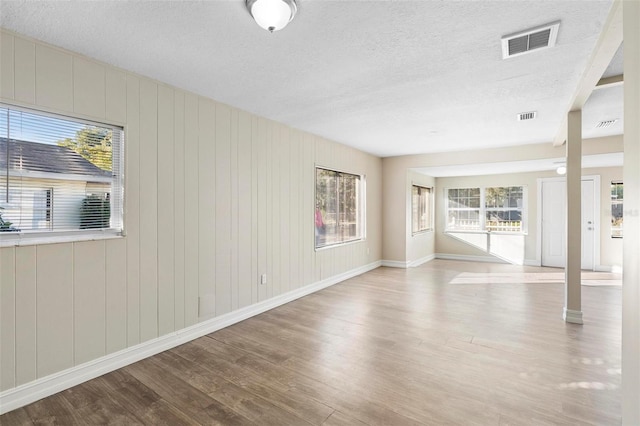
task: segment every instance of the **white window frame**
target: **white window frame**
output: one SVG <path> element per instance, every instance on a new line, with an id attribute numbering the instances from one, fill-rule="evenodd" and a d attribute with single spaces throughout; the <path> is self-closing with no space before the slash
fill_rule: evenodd
<path id="1" fill-rule="evenodd" d="M 411 232 L 412 236 L 425 233 L 434 231 L 434 188 L 416 183 L 412 183 L 411 188 Z M 429 215 L 429 222 L 426 228 L 420 229 L 420 225 L 418 223 L 418 230 L 414 230 L 414 208 L 415 210 L 413 195 L 413 191 L 414 187 L 419 189 L 423 189 L 428 190 L 428 194 L 426 202 L 426 209 Z M 419 199 L 421 194 L 418 194 Z"/>
<path id="2" fill-rule="evenodd" d="M 94 121 L 62 114 L 50 112 L 32 108 L 28 108 L 0 101 L 0 107 L 16 111 L 22 111 L 32 114 L 75 122 L 82 124 L 112 129 L 121 132 L 121 138 L 118 149 L 112 149 L 113 178 L 118 186 L 117 190 L 111 192 L 119 192 L 122 196 L 116 197 L 112 194 L 110 206 L 112 222 L 120 226 L 108 228 L 79 230 L 39 230 L 15 232 L 0 232 L 0 247 L 9 247 L 70 242 L 74 242 L 120 238 L 126 235 L 125 226 L 125 183 L 124 179 L 125 165 L 125 128 L 121 125 Z M 52 190 L 51 199 L 51 221 L 53 221 L 53 214 L 55 195 Z M 0 207 L 4 203 L 0 202 Z"/>
<path id="3" fill-rule="evenodd" d="M 358 220 L 360 223 L 360 235 L 355 238 L 330 244 L 318 245 L 315 236 L 314 239 L 314 247 L 315 251 L 319 251 L 347 245 L 361 242 L 366 240 L 366 191 L 366 175 L 357 173 L 350 171 L 339 170 L 335 168 L 316 164 L 314 167 L 314 203 L 313 207 L 314 215 L 313 219 L 314 221 L 314 234 L 315 232 L 315 217 L 317 194 L 317 173 L 318 169 L 326 170 L 332 172 L 351 175 L 359 177 L 359 198 L 358 202 L 360 207 L 361 207 L 358 213 Z"/>
<path id="4" fill-rule="evenodd" d="M 512 235 L 528 235 L 528 189 L 527 185 L 513 185 L 509 184 L 507 185 L 466 186 L 464 187 L 458 187 L 444 188 L 443 200 L 445 219 L 446 217 L 444 233 L 490 233 Z M 486 208 L 486 188 L 503 188 L 507 187 L 522 187 L 522 204 L 521 211 L 522 223 L 520 231 L 497 231 L 488 230 L 486 224 L 486 214 L 488 210 L 502 210 L 504 209 Z M 464 210 L 473 211 L 479 211 L 479 225 L 477 228 L 465 229 L 451 228 L 448 221 L 450 208 L 448 195 L 450 190 L 457 189 L 476 189 L 480 189 L 480 204 L 479 208 L 457 208 L 452 210 L 460 211 Z M 503 210 L 515 210 L 512 208 L 507 208 Z"/>

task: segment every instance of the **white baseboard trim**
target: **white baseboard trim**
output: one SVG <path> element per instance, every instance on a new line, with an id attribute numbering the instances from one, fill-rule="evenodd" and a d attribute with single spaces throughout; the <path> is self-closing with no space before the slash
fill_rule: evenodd
<path id="1" fill-rule="evenodd" d="M 382 262 L 378 261 L 363 266 L 286 293 L 253 305 L 205 321 L 102 357 L 2 392 L 0 394 L 0 415 L 8 412 L 102 375 L 221 329 L 302 297 L 331 286 L 348 279 L 380 267 Z"/>
<path id="2" fill-rule="evenodd" d="M 496 263 L 508 263 L 498 258 L 486 256 L 463 255 L 440 253 L 436 253 L 435 256 L 436 259 L 450 260 L 467 261 L 477 262 Z"/>
<path id="3" fill-rule="evenodd" d="M 566 322 L 570 323 L 579 324 L 583 324 L 582 311 L 580 311 L 570 310 L 565 307 L 564 309 L 563 307 L 563 318 Z"/>
<path id="4" fill-rule="evenodd" d="M 598 265 L 594 268 L 594 271 L 599 272 L 601 272 L 622 273 L 623 271 L 622 267 L 617 265 L 610 266 L 606 265 Z"/>
<path id="5" fill-rule="evenodd" d="M 524 261 L 524 265 L 527 266 L 536 266 L 540 267 L 541 266 L 541 262 L 540 260 L 530 259 L 525 259 Z"/>
<path id="6" fill-rule="evenodd" d="M 382 260 L 381 262 L 381 266 L 385 267 L 400 268 L 407 268 L 410 266 L 410 262 L 399 261 L 389 260 Z"/>
<path id="7" fill-rule="evenodd" d="M 435 259 L 436 258 L 435 254 L 432 254 L 416 260 L 409 263 L 409 267 L 417 267 L 423 264 L 431 261 Z"/>

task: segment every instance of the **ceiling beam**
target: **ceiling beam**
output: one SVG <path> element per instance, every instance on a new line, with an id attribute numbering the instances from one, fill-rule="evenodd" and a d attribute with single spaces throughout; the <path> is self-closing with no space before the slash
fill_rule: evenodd
<path id="1" fill-rule="evenodd" d="M 571 111 L 581 110 L 594 89 L 597 85 L 621 44 L 623 40 L 622 23 L 622 0 L 614 0 L 602 32 L 590 57 L 584 72 L 567 108 L 561 125 L 554 139 L 553 145 L 558 146 L 564 144 L 567 138 L 567 114 Z"/>
<path id="2" fill-rule="evenodd" d="M 622 85 L 624 81 L 623 75 L 616 75 L 609 77 L 601 78 L 598 82 L 594 88 L 594 90 L 613 87 Z"/>

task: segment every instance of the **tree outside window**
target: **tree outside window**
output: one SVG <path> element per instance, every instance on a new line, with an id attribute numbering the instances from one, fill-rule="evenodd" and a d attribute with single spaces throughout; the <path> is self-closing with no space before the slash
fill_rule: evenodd
<path id="1" fill-rule="evenodd" d="M 363 238 L 363 201 L 362 177 L 358 175 L 334 171 L 322 168 L 316 168 L 316 203 L 314 217 L 315 226 L 316 248 L 347 242 Z"/>
<path id="2" fill-rule="evenodd" d="M 611 182 L 611 234 L 612 238 L 622 238 L 623 234 L 623 182 Z"/>

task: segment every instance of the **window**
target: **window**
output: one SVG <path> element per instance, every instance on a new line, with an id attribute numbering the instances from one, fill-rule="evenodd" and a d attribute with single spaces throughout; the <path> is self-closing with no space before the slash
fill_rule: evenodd
<path id="1" fill-rule="evenodd" d="M 83 233 L 99 231 L 117 235 L 123 229 L 123 132 L 121 128 L 3 105 L 0 105 L 0 229 L 4 245 L 41 238 L 70 237 L 81 239 Z"/>
<path id="2" fill-rule="evenodd" d="M 448 189 L 447 216 L 447 229 L 454 230 L 482 230 L 482 225 L 480 219 L 480 188 L 463 188 L 459 189 Z"/>
<path id="3" fill-rule="evenodd" d="M 623 182 L 611 182 L 611 236 L 614 238 L 622 238 L 623 234 Z"/>
<path id="4" fill-rule="evenodd" d="M 447 219 L 446 231 L 479 231 L 524 232 L 524 212 L 525 186 L 513 186 L 511 187 L 459 188 L 447 190 Z"/>
<path id="5" fill-rule="evenodd" d="M 363 176 L 335 171 L 316 167 L 316 206 L 314 215 L 315 229 L 315 247 L 319 248 L 351 241 L 364 239 L 364 180 Z"/>
<path id="6" fill-rule="evenodd" d="M 412 185 L 412 232 L 413 234 L 434 229 L 433 228 L 432 223 L 432 198 L 431 200 L 432 189 L 430 188 L 414 185 Z"/>
<path id="7" fill-rule="evenodd" d="M 523 232 L 522 224 L 523 202 L 523 186 L 517 186 L 515 187 L 494 187 L 485 189 L 485 229 L 491 231 Z"/>

